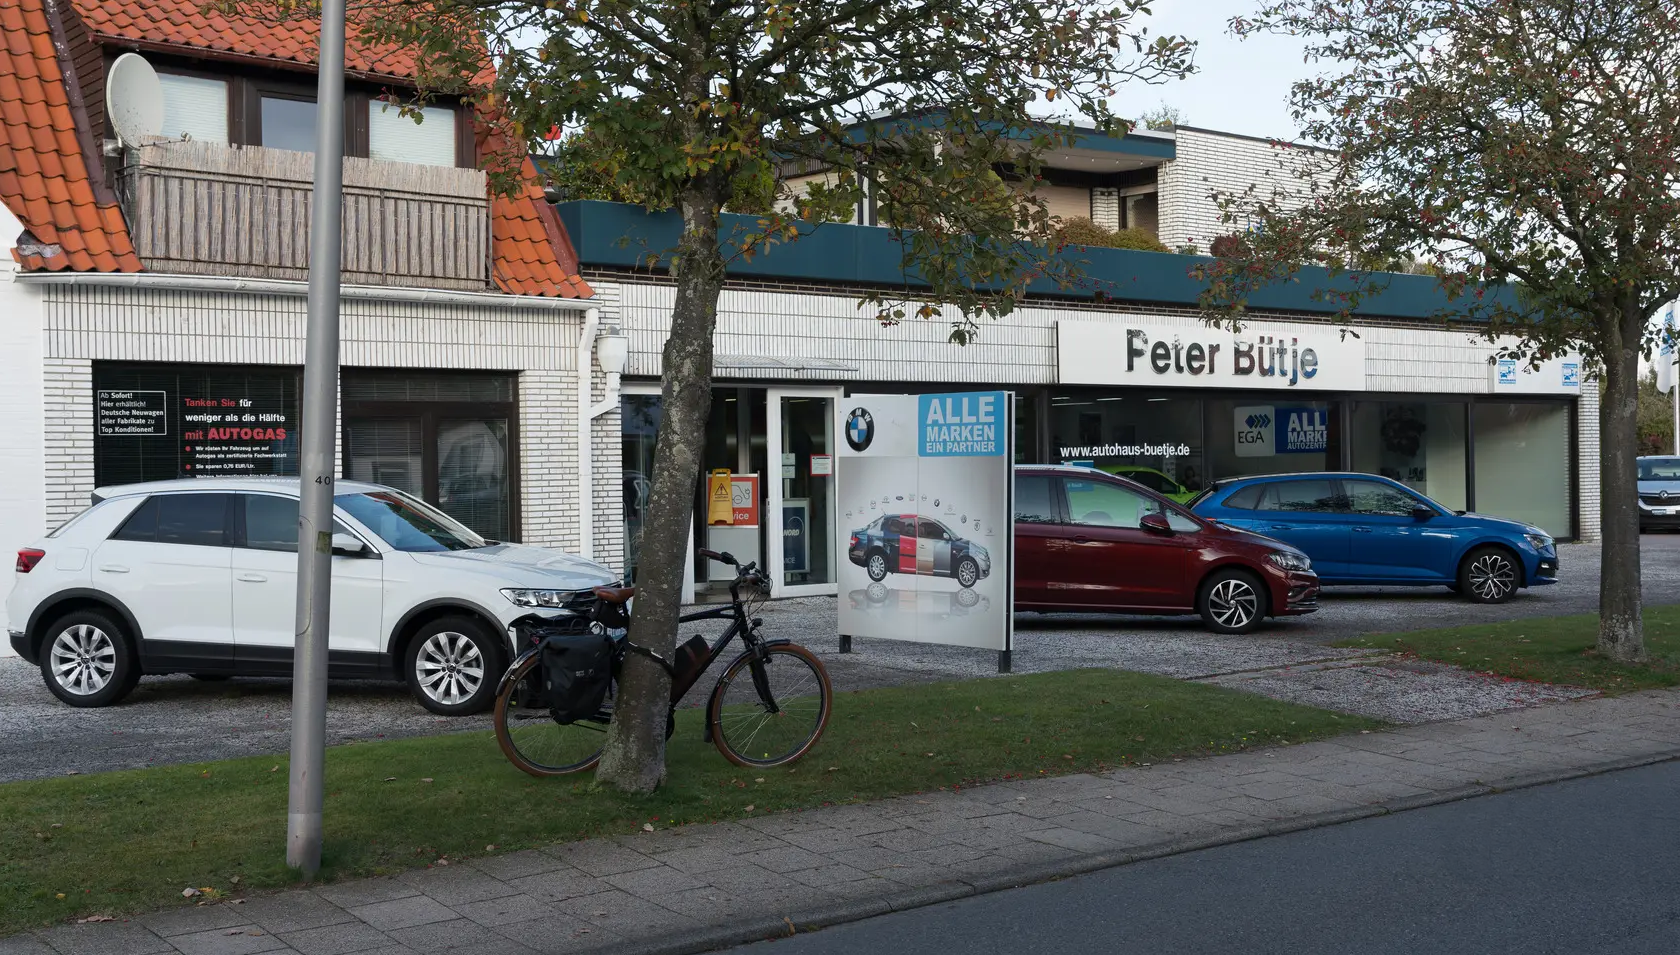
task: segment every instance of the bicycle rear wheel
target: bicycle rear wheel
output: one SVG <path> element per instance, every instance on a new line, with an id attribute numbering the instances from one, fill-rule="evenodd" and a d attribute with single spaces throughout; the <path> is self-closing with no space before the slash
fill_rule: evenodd
<path id="1" fill-rule="evenodd" d="M 748 767 L 772 767 L 791 762 L 803 756 L 819 740 L 831 713 L 832 687 L 825 667 L 811 651 L 791 643 L 767 646 L 765 659 L 760 663 L 749 648 L 731 663 L 714 689 L 706 713 L 715 744 L 724 757 L 737 765 Z"/>
<path id="2" fill-rule="evenodd" d="M 616 685 L 611 688 L 599 718 L 562 725 L 554 720 L 549 708 L 545 705 L 539 656 L 533 655 L 516 665 L 494 703 L 494 724 L 497 741 L 506 758 L 522 771 L 537 777 L 549 777 L 579 772 L 592 768 L 599 760 L 604 746 Z"/>

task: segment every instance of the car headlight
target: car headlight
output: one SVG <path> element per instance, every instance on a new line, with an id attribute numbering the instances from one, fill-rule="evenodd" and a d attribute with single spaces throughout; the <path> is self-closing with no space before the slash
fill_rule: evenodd
<path id="1" fill-rule="evenodd" d="M 1554 539 L 1544 533 L 1534 532 L 1529 532 L 1524 534 L 1525 539 L 1529 542 L 1532 547 L 1538 551 L 1543 551 L 1554 546 Z"/>
<path id="2" fill-rule="evenodd" d="M 500 592 L 517 606 L 532 608 L 564 608 L 574 596 L 574 591 L 557 590 L 504 588 Z"/>
<path id="3" fill-rule="evenodd" d="M 1268 559 L 1275 565 L 1287 571 L 1305 572 L 1311 570 L 1311 562 L 1306 556 L 1291 552 L 1278 551 L 1268 554 Z"/>

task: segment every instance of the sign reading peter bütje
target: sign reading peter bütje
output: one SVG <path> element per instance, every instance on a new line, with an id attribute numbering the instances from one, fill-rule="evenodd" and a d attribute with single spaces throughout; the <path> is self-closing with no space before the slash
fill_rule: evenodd
<path id="1" fill-rule="evenodd" d="M 1000 650 L 1000 666 L 1007 668 L 1013 621 L 1013 395 L 1010 391 L 927 395 L 855 395 L 838 404 L 837 496 L 843 557 L 839 567 L 839 621 L 841 634 Z"/>

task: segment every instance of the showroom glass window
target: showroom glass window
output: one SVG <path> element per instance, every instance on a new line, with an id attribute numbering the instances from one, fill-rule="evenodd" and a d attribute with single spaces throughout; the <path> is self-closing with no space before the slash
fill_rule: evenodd
<path id="1" fill-rule="evenodd" d="M 489 540 L 517 540 L 517 434 L 515 377 L 504 374 L 346 370 L 342 378 L 344 474 L 349 478 L 389 486 L 420 498 Z"/>
<path id="2" fill-rule="evenodd" d="M 1531 523 L 1558 537 L 1572 537 L 1571 462 L 1571 404 L 1555 401 L 1514 402 L 1478 401 L 1474 404 L 1475 508 L 1478 513 Z"/>
<path id="3" fill-rule="evenodd" d="M 1209 476 L 1216 479 L 1252 475 L 1334 470 L 1340 467 L 1342 448 L 1339 402 L 1307 399 L 1290 394 L 1266 394 L 1247 397 L 1210 399 L 1207 404 L 1206 462 Z"/>
<path id="4" fill-rule="evenodd" d="M 1138 390 L 1086 391 L 1071 389 L 1050 392 L 1049 401 L 1050 450 L 1053 462 L 1090 461 L 1101 470 L 1126 476 L 1179 500 L 1200 489 L 1207 474 L 1203 462 L 1202 401 L 1196 397 Z"/>
<path id="5" fill-rule="evenodd" d="M 1454 511 L 1468 508 L 1468 460 L 1467 405 L 1464 401 L 1432 400 L 1388 401 L 1357 400 L 1351 403 L 1350 458 L 1353 471 L 1382 475 L 1403 484 Z"/>

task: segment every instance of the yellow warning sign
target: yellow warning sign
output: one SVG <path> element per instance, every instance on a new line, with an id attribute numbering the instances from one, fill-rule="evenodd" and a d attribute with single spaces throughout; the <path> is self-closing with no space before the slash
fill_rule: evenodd
<path id="1" fill-rule="evenodd" d="M 731 473 L 727 468 L 710 471 L 708 491 L 708 525 L 733 525 L 734 511 L 732 500 Z"/>

